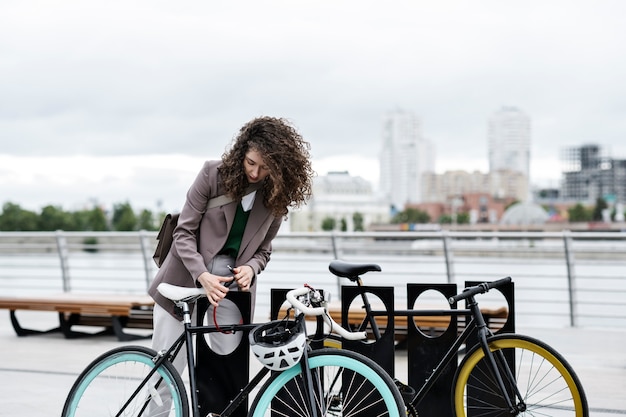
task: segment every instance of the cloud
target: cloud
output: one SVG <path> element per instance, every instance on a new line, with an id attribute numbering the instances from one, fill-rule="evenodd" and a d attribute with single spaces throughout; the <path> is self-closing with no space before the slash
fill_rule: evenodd
<path id="1" fill-rule="evenodd" d="M 625 130 L 626 86 L 623 82 L 626 64 L 620 52 L 626 31 L 621 19 L 626 11 L 626 2 L 585 0 L 519 3 L 484 0 L 470 3 L 454 1 L 287 1 L 283 0 L 215 2 L 197 1 L 94 1 L 62 0 L 54 2 L 25 0 L 0 3 L 0 137 L 2 154 L 17 157 L 88 156 L 96 158 L 178 154 L 196 158 L 219 157 L 242 124 L 259 114 L 289 117 L 311 143 L 315 160 L 336 161 L 339 170 L 348 156 L 375 161 L 381 146 L 381 120 L 386 112 L 398 108 L 415 112 L 422 119 L 423 135 L 436 145 L 438 165 L 470 169 L 487 157 L 487 118 L 502 105 L 518 106 L 532 118 L 532 157 L 558 160 L 560 148 L 594 142 L 609 147 L 615 157 L 626 157 Z"/>
<path id="2" fill-rule="evenodd" d="M 57 157 L 11 157 L 0 154 L 0 187 L 3 199 L 2 203 L 11 202 L 32 210 L 38 210 L 46 205 L 60 206 L 69 209 L 78 209 L 96 204 L 104 206 L 109 209 L 115 204 L 129 202 L 137 209 L 145 208 L 153 210 L 176 211 L 181 209 L 187 190 L 205 161 L 201 158 L 179 155 L 144 155 L 136 157 L 105 157 L 83 156 Z"/>

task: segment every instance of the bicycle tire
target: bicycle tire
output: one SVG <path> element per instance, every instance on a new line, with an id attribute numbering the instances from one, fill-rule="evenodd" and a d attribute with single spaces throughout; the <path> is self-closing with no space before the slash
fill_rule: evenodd
<path id="1" fill-rule="evenodd" d="M 512 371 L 518 388 L 526 405 L 526 409 L 514 415 L 524 416 L 537 415 L 588 417 L 588 406 L 583 388 L 577 376 L 567 361 L 549 345 L 530 337 L 514 334 L 504 334 L 490 337 L 487 341 L 492 352 L 501 352 L 510 359 L 514 358 L 515 367 Z M 483 351 L 479 346 L 475 346 L 464 357 L 456 373 L 453 386 L 453 406 L 457 417 L 486 416 L 507 416 L 511 415 L 501 392 L 496 386 Z M 512 390 L 512 384 L 505 382 L 508 390 Z M 504 369 L 502 361 L 499 361 L 499 368 Z"/>
<path id="2" fill-rule="evenodd" d="M 310 352 L 308 361 L 314 386 L 321 389 L 316 389 L 316 401 L 317 415 L 329 416 L 385 416 L 394 417 L 405 416 L 406 412 L 400 393 L 389 375 L 372 360 L 354 352 L 337 349 L 318 349 Z M 255 398 L 249 413 L 250 417 L 265 417 L 273 415 L 283 415 L 292 417 L 309 416 L 308 406 L 309 402 L 303 388 L 303 377 L 300 366 L 296 365 L 280 373 L 275 373 L 263 386 Z"/>
<path id="3" fill-rule="evenodd" d="M 64 405 L 62 417 L 84 417 L 113 416 L 117 415 L 133 393 L 146 378 L 155 365 L 153 359 L 158 355 L 154 350 L 141 346 L 125 346 L 108 351 L 101 355 L 85 368 L 73 385 Z M 150 416 L 162 416 L 188 417 L 189 413 L 188 400 L 182 379 L 174 367 L 169 361 L 165 361 L 156 371 L 161 378 L 160 387 L 166 387 L 165 395 L 171 396 L 172 402 L 161 396 L 156 397 L 155 403 L 163 403 L 168 410 L 160 411 L 152 410 Z M 151 394 L 157 393 L 156 388 L 149 388 L 149 383 L 140 390 L 138 395 L 133 397 L 125 411 L 121 415 L 128 417 L 148 414 L 140 414 L 147 406 Z"/>

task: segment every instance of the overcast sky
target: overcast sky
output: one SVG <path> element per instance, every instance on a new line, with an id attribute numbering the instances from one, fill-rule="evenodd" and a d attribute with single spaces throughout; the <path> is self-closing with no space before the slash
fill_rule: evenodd
<path id="1" fill-rule="evenodd" d="M 329 170 L 344 170 L 377 182 L 382 120 L 386 112 L 397 109 L 415 112 L 421 118 L 423 135 L 435 144 L 437 170 L 458 169 L 487 171 L 487 119 L 502 106 L 516 106 L 529 115 L 532 123 L 531 174 L 534 183 L 557 185 L 560 177 L 559 159 L 562 148 L 596 142 L 617 158 L 626 158 L 626 52 L 626 2 L 619 0 L 463 1 L 419 0 L 401 1 L 209 1 L 178 1 L 2 0 L 0 4 L 0 203 L 10 201 L 35 210 L 49 203 L 71 209 L 95 201 L 105 204 L 128 201 L 135 207 L 177 209 L 182 205 L 184 194 L 205 159 L 218 158 L 243 123 L 261 114 L 289 118 L 311 144 L 316 170 L 321 176 Z"/>

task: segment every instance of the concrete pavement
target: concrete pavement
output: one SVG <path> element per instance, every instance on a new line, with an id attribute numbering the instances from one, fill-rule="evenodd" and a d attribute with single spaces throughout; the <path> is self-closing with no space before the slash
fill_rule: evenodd
<path id="1" fill-rule="evenodd" d="M 104 336 L 67 340 L 60 333 L 22 337 L 17 337 L 12 328 L 7 311 L 0 311 L 0 416 L 42 417 L 60 415 L 66 396 L 79 373 L 95 358 L 103 352 L 126 343 L 149 345 L 149 340 L 129 342 L 120 342 L 111 336 Z M 615 330 L 567 328 L 530 328 L 517 331 L 544 341 L 559 351 L 571 364 L 580 378 L 586 391 L 591 411 L 591 417 L 626 415 L 626 331 Z M 28 312 L 17 312 L 23 325 L 44 329 L 56 326 L 56 313 Z M 396 358 L 396 376 L 406 381 L 406 355 L 401 351 Z"/>

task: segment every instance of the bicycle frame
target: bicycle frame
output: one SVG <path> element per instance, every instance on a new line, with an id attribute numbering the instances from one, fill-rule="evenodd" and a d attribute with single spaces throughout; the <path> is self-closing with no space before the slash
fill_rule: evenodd
<path id="1" fill-rule="evenodd" d="M 197 326 L 191 324 L 191 316 L 188 302 L 180 302 L 183 313 L 184 331 L 167 351 L 161 352 L 155 362 L 155 366 L 131 398 L 132 399 L 149 380 L 163 362 L 167 360 L 173 361 L 180 351 L 184 342 L 186 343 L 187 355 L 187 361 L 190 389 L 192 416 L 198 417 L 198 400 L 194 357 L 193 344 L 193 334 L 205 334 L 219 331 L 226 332 L 249 331 L 255 328 L 258 324 L 244 324 L 222 325 L 218 328 L 214 326 Z M 230 402 L 226 408 L 219 413 L 221 417 L 229 417 L 234 411 L 250 394 L 269 373 L 269 368 L 261 367 L 254 377 L 248 382 Z M 311 404 L 314 404 L 315 395 L 311 372 L 309 368 L 306 348 L 300 362 L 303 375 L 306 375 L 305 382 Z M 301 312 L 295 320 L 305 320 Z M 317 417 L 315 408 L 312 408 L 313 417 Z"/>
<path id="2" fill-rule="evenodd" d="M 501 351 L 496 358 L 489 347 L 488 338 L 493 335 L 487 325 L 483 315 L 473 295 L 465 298 L 468 309 L 440 310 L 393 310 L 393 317 L 404 316 L 408 317 L 436 315 L 447 316 L 468 316 L 472 318 L 432 371 L 431 376 L 426 379 L 413 398 L 411 405 L 416 406 L 422 401 L 441 375 L 443 371 L 457 355 L 460 348 L 465 343 L 472 333 L 476 334 L 478 342 L 486 357 L 491 371 L 506 401 L 511 412 L 523 410 L 526 406 L 516 384 L 511 384 L 515 390 L 512 394 L 521 402 L 516 406 L 511 398 L 511 394 L 506 388 L 504 381 L 496 361 L 502 362 L 506 360 Z M 379 340 L 381 337 L 379 328 L 374 317 L 389 315 L 388 311 L 373 310 L 366 293 L 362 291 L 360 295 L 363 302 L 363 307 L 366 311 L 365 318 L 358 330 L 364 330 L 367 323 L 371 326 L 375 340 Z M 506 373 L 505 378 L 510 381 L 515 380 L 509 368 L 505 366 Z M 362 279 L 358 276 L 354 281 L 359 287 L 363 287 Z"/>
<path id="3" fill-rule="evenodd" d="M 165 360 L 173 361 L 179 352 L 184 342 L 186 344 L 188 373 L 189 378 L 192 414 L 193 417 L 198 417 L 198 397 L 196 379 L 195 365 L 193 343 L 193 334 L 205 334 L 220 331 L 248 331 L 253 329 L 257 324 L 244 324 L 222 325 L 219 329 L 215 326 L 200 326 L 192 325 L 191 320 L 191 315 L 188 302 L 181 302 L 181 306 L 183 313 L 184 331 L 177 340 L 159 359 L 156 363 L 155 369 Z M 262 367 L 259 371 L 238 394 L 220 414 L 221 416 L 228 417 L 247 397 L 251 392 L 269 372 L 269 369 Z"/>

